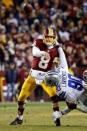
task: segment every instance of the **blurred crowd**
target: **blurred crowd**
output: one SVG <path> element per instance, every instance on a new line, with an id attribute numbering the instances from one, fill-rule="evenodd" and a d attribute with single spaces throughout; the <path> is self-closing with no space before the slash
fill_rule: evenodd
<path id="1" fill-rule="evenodd" d="M 64 51 L 65 51 L 70 69 L 72 69 L 77 76 L 81 76 L 81 70 L 82 68 L 82 72 L 86 67 L 87 69 L 87 0 L 26 0 L 27 2 L 31 4 L 33 8 L 29 11 L 30 12 L 25 13 L 23 6 L 25 2 L 24 0 L 1 0 L 0 3 L 0 71 L 5 73 L 8 84 L 10 82 L 9 81 L 7 77 L 8 76 L 12 78 L 7 72 L 11 64 L 14 64 L 14 71 L 17 71 L 17 73 L 13 73 L 18 76 L 17 80 L 15 77 L 15 82 L 16 84 L 18 78 L 22 79 L 21 81 L 21 85 L 25 77 L 28 73 L 31 65 L 32 57 L 32 50 L 31 52 L 33 41 L 37 38 L 41 38 L 43 34 L 43 29 L 49 26 L 50 26 L 57 30 L 58 40 L 61 44 L 62 43 Z"/>

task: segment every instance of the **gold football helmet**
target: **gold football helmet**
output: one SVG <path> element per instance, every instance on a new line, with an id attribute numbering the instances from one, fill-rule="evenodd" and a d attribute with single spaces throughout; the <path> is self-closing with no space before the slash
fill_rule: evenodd
<path id="1" fill-rule="evenodd" d="M 47 28 L 44 32 L 44 36 L 43 41 L 46 45 L 51 46 L 49 45 L 54 45 L 56 43 L 57 37 L 56 33 L 53 28 Z"/>

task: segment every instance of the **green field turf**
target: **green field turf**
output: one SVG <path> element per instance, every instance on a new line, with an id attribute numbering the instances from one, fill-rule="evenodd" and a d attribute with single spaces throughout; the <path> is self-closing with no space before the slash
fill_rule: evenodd
<path id="1" fill-rule="evenodd" d="M 63 117 L 62 117 L 61 121 L 62 125 L 61 127 L 55 127 L 55 124 L 53 122 L 51 117 L 52 113 L 52 106 L 50 102 L 42 103 L 40 103 L 30 102 L 26 104 L 26 107 L 24 115 L 24 121 L 23 125 L 15 126 L 9 125 L 9 123 L 16 117 L 17 109 L 17 104 L 15 103 L 0 103 L 0 131 L 87 131 L 87 114 L 80 113 L 79 111 L 73 111 L 67 115 Z M 63 108 L 65 107 L 64 103 L 60 102 L 62 103 L 60 104 L 61 108 Z"/>

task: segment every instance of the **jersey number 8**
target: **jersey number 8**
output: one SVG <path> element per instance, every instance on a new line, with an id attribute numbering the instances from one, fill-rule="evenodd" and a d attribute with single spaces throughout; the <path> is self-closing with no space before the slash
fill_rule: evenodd
<path id="1" fill-rule="evenodd" d="M 39 63 L 39 67 L 43 69 L 47 69 L 48 65 L 48 64 L 50 60 L 50 56 L 48 52 L 49 58 L 49 59 L 47 59 L 46 61 L 45 56 L 42 56 Z"/>

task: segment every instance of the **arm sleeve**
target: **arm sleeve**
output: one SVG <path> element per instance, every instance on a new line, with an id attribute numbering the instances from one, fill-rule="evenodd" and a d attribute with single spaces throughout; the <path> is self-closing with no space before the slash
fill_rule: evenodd
<path id="1" fill-rule="evenodd" d="M 60 66 L 68 70 L 68 66 L 67 61 L 63 50 L 60 46 L 58 49 L 60 62 Z"/>
<path id="2" fill-rule="evenodd" d="M 38 57 L 40 57 L 45 54 L 45 51 L 40 51 L 40 49 L 38 47 L 34 46 L 33 45 L 32 52 L 33 56 Z"/>

